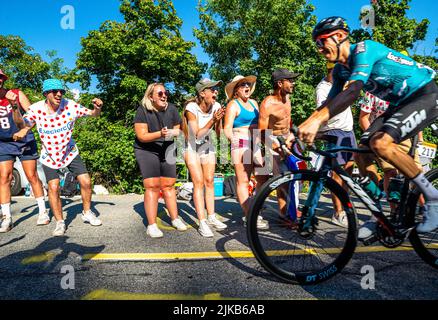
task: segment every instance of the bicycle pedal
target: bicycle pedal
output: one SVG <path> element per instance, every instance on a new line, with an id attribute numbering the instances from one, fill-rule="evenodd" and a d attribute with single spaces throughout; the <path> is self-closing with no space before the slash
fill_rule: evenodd
<path id="1" fill-rule="evenodd" d="M 368 246 L 378 241 L 378 238 L 376 234 L 374 234 L 368 237 L 369 238 L 360 239 L 358 240 L 362 242 L 364 246 Z"/>

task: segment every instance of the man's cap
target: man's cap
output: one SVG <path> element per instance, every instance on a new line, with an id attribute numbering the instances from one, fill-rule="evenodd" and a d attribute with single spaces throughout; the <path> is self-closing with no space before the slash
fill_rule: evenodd
<path id="1" fill-rule="evenodd" d="M 220 85 L 224 84 L 223 83 L 222 81 L 214 81 L 207 78 L 203 78 L 205 79 L 201 79 L 196 85 L 196 89 L 198 93 L 199 93 L 208 88 L 214 87 Z"/>
<path id="2" fill-rule="evenodd" d="M 291 72 L 287 69 L 283 68 L 281 68 L 274 71 L 271 78 L 274 83 L 281 80 L 286 79 L 294 79 L 300 76 L 300 74 Z"/>
<path id="3" fill-rule="evenodd" d="M 45 93 L 51 90 L 65 90 L 63 83 L 58 79 L 48 79 L 43 82 L 43 93 Z"/>
<path id="4" fill-rule="evenodd" d="M 8 78 L 8 77 L 0 68 L 0 76 L 3 76 L 5 79 L 6 81 Z"/>

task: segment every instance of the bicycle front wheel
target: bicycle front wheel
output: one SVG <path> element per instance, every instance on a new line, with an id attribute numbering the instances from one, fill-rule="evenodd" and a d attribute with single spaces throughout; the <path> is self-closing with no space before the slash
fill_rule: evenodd
<path id="1" fill-rule="evenodd" d="M 434 268 L 438 269 L 438 229 L 436 229 L 430 233 L 420 234 L 415 229 L 410 233 L 409 239 L 415 251 L 423 260 Z M 407 221 L 410 226 L 422 222 L 423 216 L 420 212 L 418 203 L 419 193 L 411 193 L 412 198 L 407 201 L 409 205 L 407 215 Z M 435 188 L 438 188 L 438 167 L 425 174 L 426 178 L 430 181 Z"/>
<path id="2" fill-rule="evenodd" d="M 323 178 L 316 172 L 304 170 L 286 173 L 271 179 L 262 187 L 251 206 L 248 222 L 247 230 L 250 246 L 259 263 L 268 271 L 279 279 L 289 283 L 314 284 L 327 280 L 343 269 L 353 255 L 357 242 L 357 236 L 356 215 L 347 193 L 338 183 L 327 177 Z M 332 194 L 337 195 L 341 202 L 342 208 L 346 215 L 342 222 L 332 219 L 333 213 Z M 267 230 L 260 228 L 259 217 L 267 221 L 269 227 Z M 294 205 L 290 205 L 291 201 L 295 201 Z M 289 212 L 295 208 L 297 212 Z M 295 191 L 299 194 L 290 194 Z"/>

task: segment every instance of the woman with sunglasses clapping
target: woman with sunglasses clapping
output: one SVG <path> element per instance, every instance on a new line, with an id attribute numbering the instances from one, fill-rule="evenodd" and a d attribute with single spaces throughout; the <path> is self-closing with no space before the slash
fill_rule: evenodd
<path id="1" fill-rule="evenodd" d="M 215 214 L 214 185 L 214 174 L 216 166 L 216 153 L 214 143 L 215 139 L 211 134 L 215 129 L 218 136 L 220 132 L 221 120 L 224 115 L 224 110 L 216 100 L 218 95 L 219 86 L 223 81 L 212 81 L 208 79 L 201 79 L 196 86 L 197 93 L 196 98 L 187 101 L 183 114 L 183 129 L 186 140 L 186 147 L 184 151 L 184 156 L 194 187 L 193 198 L 197 215 L 199 222 L 198 232 L 204 237 L 213 237 L 214 235 L 209 226 L 210 225 L 214 227 L 218 230 L 224 230 L 228 226 L 217 219 Z M 205 211 L 206 206 L 208 218 L 206 220 Z"/>
<path id="2" fill-rule="evenodd" d="M 142 176 L 145 190 L 144 199 L 144 205 L 148 223 L 147 234 L 153 238 L 158 238 L 163 237 L 163 233 L 158 227 L 157 223 L 158 201 L 161 190 L 172 221 L 172 226 L 181 231 L 187 230 L 187 227 L 178 216 L 175 185 L 176 179 L 176 163 L 175 146 L 173 138 L 179 135 L 182 120 L 175 105 L 167 102 L 168 94 L 163 83 L 153 83 L 148 86 L 143 99 L 134 119 L 134 125 L 136 137 L 134 146 L 135 154 Z"/>

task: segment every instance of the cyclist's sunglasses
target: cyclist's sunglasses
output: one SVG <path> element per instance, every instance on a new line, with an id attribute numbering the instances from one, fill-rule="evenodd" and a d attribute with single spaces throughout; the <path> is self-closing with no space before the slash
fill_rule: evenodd
<path id="1" fill-rule="evenodd" d="M 53 93 L 55 96 L 59 91 L 63 96 L 66 92 L 66 91 L 62 89 L 55 89 L 47 91 L 48 95 L 49 93 Z"/>
<path id="2" fill-rule="evenodd" d="M 318 37 L 315 41 L 317 47 L 320 48 L 324 47 L 324 44 L 325 40 L 331 37 L 338 32 L 336 31 L 331 33 L 322 35 Z"/>

